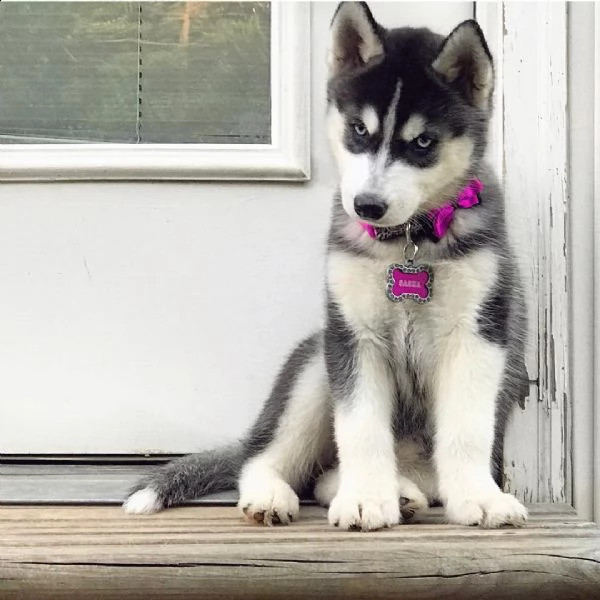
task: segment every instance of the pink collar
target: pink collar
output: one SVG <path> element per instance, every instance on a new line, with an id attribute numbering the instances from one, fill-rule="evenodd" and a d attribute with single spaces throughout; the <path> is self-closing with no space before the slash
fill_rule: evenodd
<path id="1" fill-rule="evenodd" d="M 457 208 L 470 208 L 480 203 L 478 195 L 484 188 L 482 183 L 479 179 L 473 178 L 459 193 L 456 199 L 445 204 L 429 212 L 428 216 L 431 222 L 431 233 L 436 240 L 439 240 L 445 236 L 454 218 L 454 213 Z M 383 241 L 399 237 L 404 235 L 404 225 L 393 227 L 376 227 L 371 224 L 364 222 L 360 222 L 361 225 L 371 238 Z"/>

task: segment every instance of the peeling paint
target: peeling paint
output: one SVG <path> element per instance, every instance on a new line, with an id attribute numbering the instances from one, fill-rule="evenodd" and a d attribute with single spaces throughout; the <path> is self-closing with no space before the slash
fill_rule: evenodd
<path id="1" fill-rule="evenodd" d="M 566 115 L 567 99 L 566 71 L 567 49 L 567 19 L 564 3 L 504 3 L 503 31 L 505 40 L 503 63 L 504 129 L 505 187 L 507 194 L 507 214 L 511 230 L 525 223 L 515 236 L 525 269 L 532 340 L 527 362 L 531 378 L 536 381 L 535 401 L 513 418 L 507 437 L 505 471 L 513 492 L 526 501 L 571 501 L 571 395 L 569 389 L 569 371 L 568 188 L 568 136 Z M 521 91 L 529 86 L 536 90 L 531 97 L 524 97 Z"/>

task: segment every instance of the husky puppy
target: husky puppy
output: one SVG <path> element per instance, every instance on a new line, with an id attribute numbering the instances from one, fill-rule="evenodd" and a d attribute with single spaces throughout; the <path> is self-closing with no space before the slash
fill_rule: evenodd
<path id="1" fill-rule="evenodd" d="M 292 522 L 299 514 L 298 494 L 312 484 L 316 500 L 329 507 L 329 523 L 346 529 L 374 530 L 395 525 L 436 501 L 443 502 L 449 522 L 490 527 L 522 525 L 528 516 L 522 504 L 501 489 L 504 432 L 511 408 L 526 393 L 527 377 L 524 366 L 525 312 L 522 288 L 507 237 L 501 189 L 484 159 L 493 85 L 493 62 L 482 32 L 474 20 L 463 22 L 446 39 L 426 29 L 386 29 L 376 22 L 366 4 L 350 2 L 340 4 L 331 24 L 328 91 L 328 134 L 340 175 L 339 191 L 334 198 L 327 256 L 326 327 L 300 344 L 286 361 L 258 418 L 242 442 L 229 448 L 187 456 L 169 463 L 138 484 L 124 504 L 129 513 L 151 513 L 198 496 L 239 486 L 239 507 L 249 520 L 271 525 Z"/>

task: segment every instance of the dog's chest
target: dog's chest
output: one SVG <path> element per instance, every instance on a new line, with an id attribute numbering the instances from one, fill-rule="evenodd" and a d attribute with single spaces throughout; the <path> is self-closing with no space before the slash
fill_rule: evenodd
<path id="1" fill-rule="evenodd" d="M 343 253 L 334 253 L 329 256 L 328 269 L 328 286 L 329 292 L 341 310 L 348 324 L 359 336 L 371 332 L 379 336 L 397 339 L 397 343 L 402 346 L 401 340 L 405 336 L 411 334 L 418 345 L 422 339 L 436 333 L 436 322 L 452 317 L 460 292 L 460 285 L 454 286 L 447 284 L 451 279 L 448 266 L 443 264 L 435 266 L 431 302 L 422 304 L 410 299 L 405 299 L 399 302 L 392 301 L 387 295 L 388 270 L 392 261 L 354 256 Z"/>
<path id="2" fill-rule="evenodd" d="M 431 435 L 430 415 L 437 368 L 442 363 L 441 358 L 450 336 L 464 330 L 476 332 L 478 308 L 485 298 L 496 277 L 496 259 L 488 253 L 481 252 L 457 261 L 438 262 L 433 268 L 434 278 L 431 301 L 422 305 L 409 299 L 398 302 L 391 301 L 386 293 L 388 261 L 339 253 L 330 254 L 328 268 L 328 291 L 340 310 L 348 327 L 356 339 L 375 344 L 382 350 L 382 359 L 389 361 L 393 371 L 397 393 L 397 399 L 394 417 L 394 431 L 398 438 L 419 437 L 426 441 Z"/>
<path id="3" fill-rule="evenodd" d="M 357 338 L 364 339 L 371 338 L 386 345 L 399 377 L 416 372 L 422 382 L 430 378 L 448 337 L 459 328 L 477 330 L 478 310 L 496 280 L 496 259 L 487 252 L 479 252 L 459 260 L 439 261 L 433 267 L 432 301 L 422 304 L 407 298 L 400 302 L 392 302 L 386 293 L 387 273 L 390 262 L 387 258 L 378 259 L 360 256 L 354 256 L 340 252 L 330 254 L 328 266 L 328 287 L 330 295 L 339 307 L 347 324 Z"/>

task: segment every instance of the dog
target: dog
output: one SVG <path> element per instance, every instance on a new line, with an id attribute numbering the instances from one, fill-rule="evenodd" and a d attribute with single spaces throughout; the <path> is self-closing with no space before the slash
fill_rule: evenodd
<path id="1" fill-rule="evenodd" d="M 324 329 L 302 341 L 286 360 L 258 417 L 241 442 L 223 449 L 186 456 L 163 466 L 136 486 L 124 504 L 128 513 L 151 513 L 206 494 L 239 487 L 239 507 L 250 522 L 287 525 L 299 517 L 299 493 L 308 489 L 328 510 L 329 523 L 344 529 L 376 530 L 403 522 L 435 502 L 443 503 L 448 522 L 486 527 L 521 526 L 527 520 L 526 508 L 513 496 L 502 491 L 503 437 L 512 407 L 527 394 L 528 379 L 524 364 L 526 325 L 524 293 L 507 234 L 502 191 L 484 156 L 492 107 L 494 79 L 493 60 L 479 25 L 473 20 L 462 22 L 446 38 L 423 28 L 386 29 L 376 21 L 366 3 L 341 2 L 330 26 L 327 122 L 329 140 L 339 172 L 339 188 L 333 200 L 326 261 L 326 323 Z"/>

